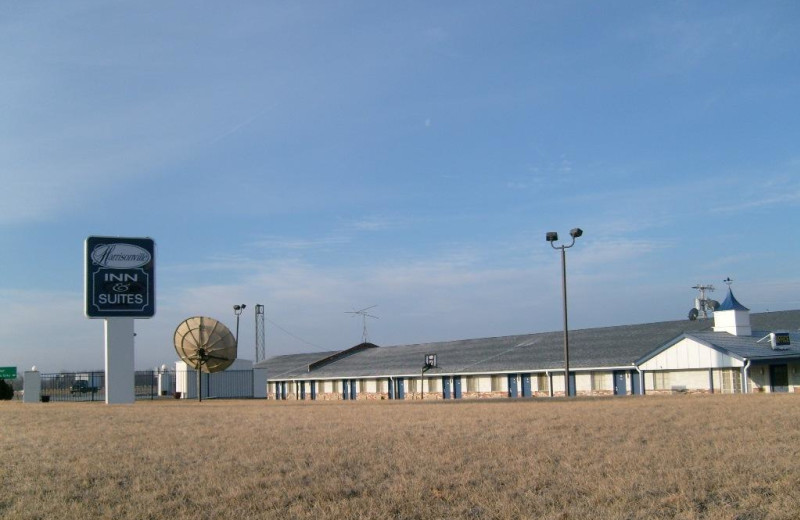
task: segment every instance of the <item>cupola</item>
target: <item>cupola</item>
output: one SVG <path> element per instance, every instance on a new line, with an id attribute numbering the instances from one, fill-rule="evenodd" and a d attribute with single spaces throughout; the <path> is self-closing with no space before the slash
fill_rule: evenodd
<path id="1" fill-rule="evenodd" d="M 725 332 L 737 336 L 752 336 L 752 331 L 750 323 L 749 309 L 737 301 L 730 288 L 726 298 L 714 312 L 714 325 L 713 330 L 716 332 Z"/>

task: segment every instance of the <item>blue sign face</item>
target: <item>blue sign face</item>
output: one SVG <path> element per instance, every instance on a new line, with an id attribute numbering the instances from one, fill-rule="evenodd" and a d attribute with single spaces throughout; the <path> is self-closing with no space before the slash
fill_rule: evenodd
<path id="1" fill-rule="evenodd" d="M 149 318 L 155 315 L 155 276 L 154 241 L 149 238 L 92 237 L 86 239 L 86 272 L 85 313 L 90 318 L 125 317 Z"/>

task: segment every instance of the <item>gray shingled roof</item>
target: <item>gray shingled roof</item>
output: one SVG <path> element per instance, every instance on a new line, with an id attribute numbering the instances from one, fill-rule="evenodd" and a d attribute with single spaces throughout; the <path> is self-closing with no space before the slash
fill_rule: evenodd
<path id="1" fill-rule="evenodd" d="M 749 359 L 755 362 L 766 359 L 773 360 L 777 358 L 800 358 L 800 334 L 790 334 L 791 345 L 781 349 L 772 349 L 768 338 L 760 342 L 771 331 L 753 331 L 753 336 L 735 336 L 720 332 L 708 332 L 688 335 L 700 341 L 709 344 L 718 349 L 725 351 L 742 360 Z"/>
<path id="2" fill-rule="evenodd" d="M 428 371 L 428 376 L 436 373 L 456 374 L 506 372 L 528 372 L 563 369 L 563 331 L 533 334 L 372 348 L 355 353 L 309 372 L 308 364 L 331 355 L 337 351 L 276 356 L 258 363 L 256 367 L 266 369 L 268 379 L 319 379 L 406 376 L 419 374 L 423 365 L 425 353 L 437 353 L 439 368 Z M 715 338 L 721 338 L 720 333 L 712 333 L 713 320 L 680 321 L 654 323 L 578 330 L 570 331 L 570 367 L 576 369 L 625 367 L 685 333 L 695 335 L 709 333 Z M 800 310 L 754 314 L 750 315 L 753 329 L 772 331 L 779 330 L 797 331 L 800 326 Z M 757 348 L 774 352 L 769 347 L 759 343 Z"/>

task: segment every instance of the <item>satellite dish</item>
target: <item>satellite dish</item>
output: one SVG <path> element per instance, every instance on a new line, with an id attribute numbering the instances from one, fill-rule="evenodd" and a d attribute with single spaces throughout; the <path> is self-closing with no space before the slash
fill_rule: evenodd
<path id="1" fill-rule="evenodd" d="M 708 306 L 712 311 L 717 311 L 720 305 L 720 303 L 719 302 L 715 300 L 710 299 L 706 301 Z"/>
<path id="2" fill-rule="evenodd" d="M 698 319 L 699 313 L 699 312 L 696 308 L 692 308 L 689 312 L 688 314 L 688 318 L 690 321 L 694 321 Z"/>
<path id="3" fill-rule="evenodd" d="M 197 371 L 198 389 L 198 400 L 202 400 L 201 381 L 201 372 L 212 373 L 225 370 L 234 362 L 237 356 L 237 342 L 233 335 L 227 327 L 215 319 L 208 317 L 193 317 L 185 320 L 177 327 L 174 336 L 174 345 L 177 353 L 182 361 Z"/>

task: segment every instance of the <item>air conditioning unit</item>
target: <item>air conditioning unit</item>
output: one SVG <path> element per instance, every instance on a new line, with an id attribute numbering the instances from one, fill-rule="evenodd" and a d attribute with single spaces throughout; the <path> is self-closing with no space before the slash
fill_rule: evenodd
<path id="1" fill-rule="evenodd" d="M 769 336 L 770 338 L 770 345 L 773 350 L 787 350 L 791 344 L 791 340 L 789 332 L 782 331 L 780 332 L 771 332 Z"/>

